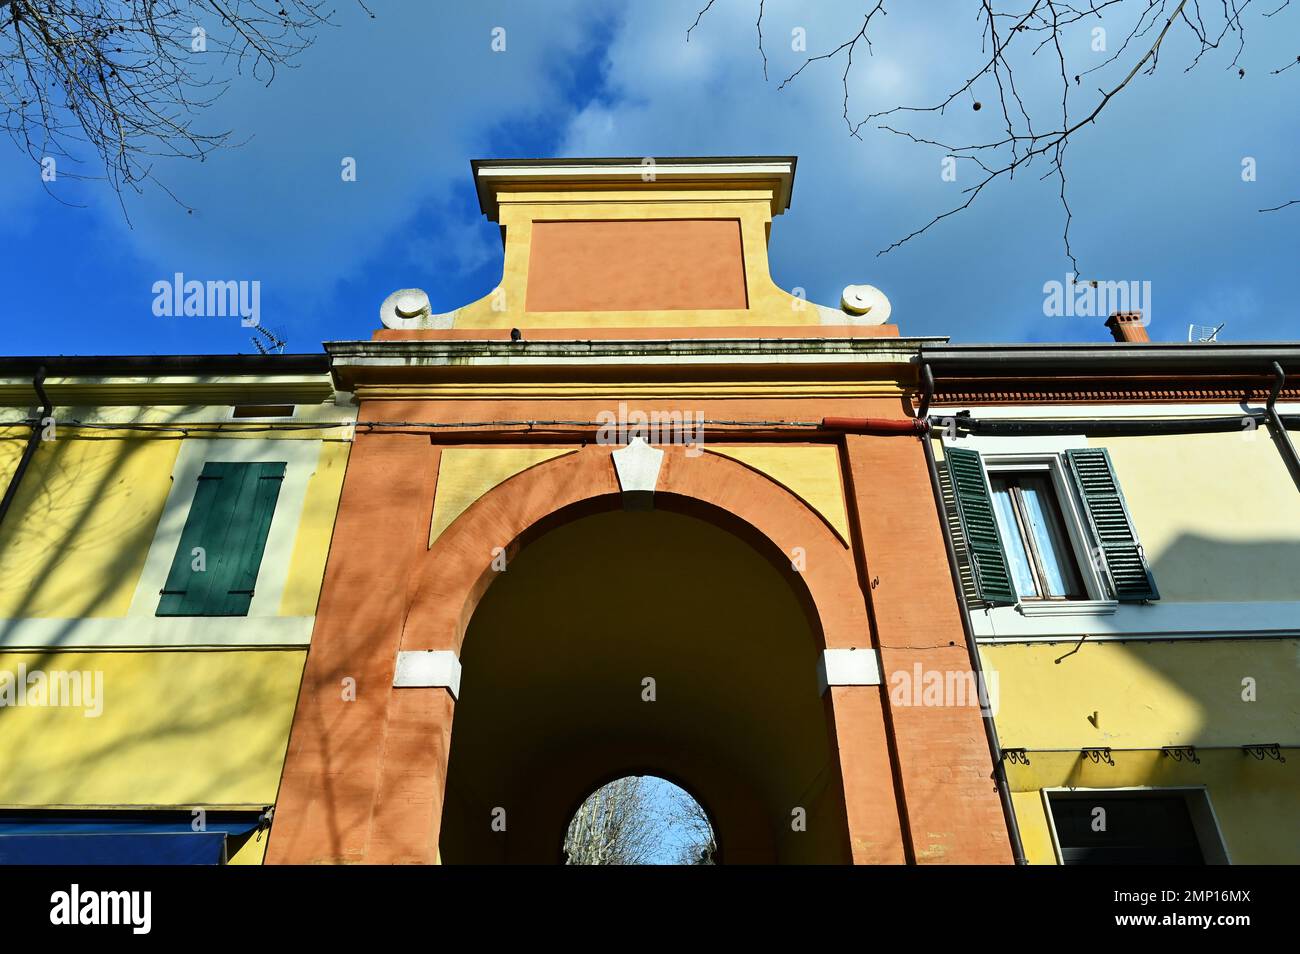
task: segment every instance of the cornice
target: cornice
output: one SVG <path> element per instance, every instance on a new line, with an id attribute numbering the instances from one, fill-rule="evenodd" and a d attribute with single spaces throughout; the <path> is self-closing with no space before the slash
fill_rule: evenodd
<path id="1" fill-rule="evenodd" d="M 334 393 L 330 378 L 323 374 L 304 375 L 147 377 L 49 377 L 43 387 L 53 403 L 58 407 L 223 405 L 272 403 L 318 404 L 329 400 Z M 31 378 L 4 377 L 0 379 L 0 406 L 32 408 L 37 402 Z"/>

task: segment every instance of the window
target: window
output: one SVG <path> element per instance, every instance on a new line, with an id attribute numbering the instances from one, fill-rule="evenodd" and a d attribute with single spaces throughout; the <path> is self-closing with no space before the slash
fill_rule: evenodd
<path id="1" fill-rule="evenodd" d="M 1089 594 L 1084 586 L 1050 473 L 1040 472 L 996 472 L 989 475 L 995 508 L 1012 579 L 1019 597 L 1023 600 L 1087 599 Z"/>
<path id="2" fill-rule="evenodd" d="M 1197 865 L 1228 862 L 1206 792 L 1202 789 L 1046 792 L 1060 863 L 1067 865 L 1143 865 L 1154 864 Z"/>
<path id="3" fill-rule="evenodd" d="M 231 410 L 231 419 L 291 418 L 294 414 L 296 405 L 234 405 Z"/>
<path id="4" fill-rule="evenodd" d="M 976 451 L 945 445 L 945 460 L 952 496 L 953 529 L 958 547 L 968 559 L 973 596 L 990 605 L 1020 604 L 1026 614 L 1070 612 L 1069 602 L 1140 602 L 1158 599 L 1158 593 L 1107 451 L 1101 448 L 1072 448 L 1059 453 L 985 456 Z"/>
<path id="5" fill-rule="evenodd" d="M 263 463 L 235 463 L 209 461 L 204 464 L 189 513 L 157 609 L 156 616 L 245 616 L 248 612 L 286 466 L 285 462 Z"/>

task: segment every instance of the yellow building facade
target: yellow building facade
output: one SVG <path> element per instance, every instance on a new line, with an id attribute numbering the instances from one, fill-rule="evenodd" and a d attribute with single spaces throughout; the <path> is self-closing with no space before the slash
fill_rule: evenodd
<path id="1" fill-rule="evenodd" d="M 32 821 L 39 814 L 54 830 L 95 831 L 105 818 L 136 821 L 143 831 L 195 830 L 234 819 L 228 846 L 230 862 L 257 862 L 265 848 L 265 814 L 273 807 L 347 457 L 354 410 L 336 403 L 326 364 L 315 356 L 208 359 L 7 359 L 0 385 L 0 486 L 11 488 L 0 545 L 0 819 Z M 283 468 L 247 606 L 226 610 L 239 615 L 166 615 L 162 604 L 187 526 L 194 533 L 196 496 L 214 462 L 245 469 L 267 463 Z"/>
<path id="2" fill-rule="evenodd" d="M 993 497 L 1026 493 L 1027 478 L 1055 499 L 1060 538 L 1053 545 L 1076 578 L 1074 593 L 1037 593 L 1034 571 L 1024 572 L 1012 598 L 988 597 L 974 582 L 963 530 L 972 529 L 946 480 L 947 508 L 971 624 L 994 693 L 995 723 L 1027 862 L 1173 860 L 1138 831 L 1115 832 L 1114 825 L 1160 826 L 1172 811 L 1182 834 L 1162 833 L 1169 843 L 1194 841 L 1204 862 L 1260 864 L 1300 862 L 1300 639 L 1300 482 L 1295 460 L 1296 394 L 1282 370 L 1294 362 L 1294 346 L 1172 345 L 1121 342 L 1102 346 L 939 347 L 926 357 L 937 383 L 931 433 L 936 456 L 956 463 L 978 459 Z M 1119 498 L 1097 511 L 1072 473 L 1072 460 L 1107 462 Z M 995 515 L 1013 576 L 1020 527 L 1015 506 L 1005 505 Z M 1136 573 L 1096 542 L 1126 522 Z M 1139 592 L 1116 599 L 1116 573 Z"/>

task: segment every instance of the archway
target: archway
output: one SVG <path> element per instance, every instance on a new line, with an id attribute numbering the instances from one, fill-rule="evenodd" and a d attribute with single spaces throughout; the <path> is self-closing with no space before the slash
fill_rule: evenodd
<path id="1" fill-rule="evenodd" d="M 443 862 L 560 862 L 565 829 L 575 809 L 596 786 L 622 774 L 650 773 L 682 781 L 713 818 L 723 863 L 844 862 L 850 859 L 844 795 L 816 670 L 822 644 L 806 589 L 774 546 L 765 553 L 715 521 L 661 508 L 648 512 L 616 511 L 586 515 L 554 527 L 529 543 L 492 582 L 469 622 L 461 653 L 462 675 L 453 728 L 440 837 Z"/>
<path id="2" fill-rule="evenodd" d="M 863 576 L 853 549 L 802 499 L 761 472 L 709 451 L 691 458 L 682 447 L 665 447 L 650 513 L 628 513 L 610 446 L 589 445 L 526 469 L 481 496 L 426 546 L 439 460 L 413 442 L 395 445 L 388 439 L 364 442 L 352 457 L 280 791 L 277 826 L 267 851 L 273 863 L 433 863 L 439 860 L 452 740 L 465 745 L 462 701 L 477 696 L 466 650 L 471 623 L 493 584 L 520 576 L 520 558 L 551 533 L 594 516 L 655 521 L 690 516 L 768 571 L 723 600 L 715 578 L 728 559 L 650 586 L 626 573 L 600 594 L 590 585 L 568 597 L 572 606 L 594 598 L 633 610 L 664 612 L 662 602 L 696 590 L 709 594 L 698 615 L 720 632 L 742 607 L 777 605 L 803 612 L 804 635 L 782 645 L 803 647 L 800 657 L 770 667 L 765 678 L 788 677 L 790 697 L 820 708 L 819 733 L 833 732 L 831 768 L 844 792 L 836 807 L 846 815 L 852 859 L 856 864 L 904 861 L 906 829 L 900 801 L 907 780 L 893 750 L 896 740 L 886 709 Z M 929 791 L 934 761 L 973 746 L 969 719 L 953 710 L 927 710 L 922 721 L 903 711 L 907 746 L 919 753 L 916 785 Z M 588 780 L 571 786 L 571 808 L 612 771 L 666 773 L 685 779 L 705 800 L 717 800 L 684 772 L 665 768 L 668 758 L 646 743 L 638 765 L 626 745 L 566 772 L 563 752 L 550 759 L 547 777 Z M 735 825 L 769 831 L 776 805 L 812 832 L 812 797 L 834 787 L 818 777 L 796 802 L 743 790 L 744 773 L 712 773 L 730 805 L 759 807 L 731 812 Z M 786 702 L 783 695 L 735 709 L 750 716 L 749 735 Z M 741 665 L 715 667 L 713 683 L 728 686 L 764 655 L 733 653 Z M 732 839 L 720 830 L 724 842 L 754 846 L 750 860 L 792 857 L 757 837 Z M 667 565 L 698 549 L 676 538 L 655 543 Z M 555 839 L 529 857 L 558 862 L 560 811 L 551 812 Z M 890 632 L 914 616 L 910 599 L 890 603 Z M 697 709 L 695 723 L 708 727 L 718 697 L 710 694 Z M 774 775 L 784 770 L 770 743 L 757 759 Z M 510 831 L 522 830 L 503 805 L 493 804 Z M 998 808 L 976 791 L 961 804 Z M 537 812 L 538 799 L 532 792 L 514 807 Z M 389 483 L 400 474 L 408 493 L 395 498 Z M 932 842 L 951 837 L 942 826 L 926 828 Z M 606 611 L 606 626 L 616 632 L 621 619 Z M 717 644 L 734 649 L 746 646 L 734 636 Z M 895 666 L 912 656 L 890 649 Z M 504 555 L 510 568 L 504 575 L 496 569 Z M 623 553 L 615 551 L 604 561 L 616 565 Z M 972 786 L 984 780 L 962 769 Z M 457 857 L 454 832 L 446 846 Z M 728 862 L 746 860 L 728 850 Z M 488 658 L 510 660 L 505 650 Z"/>

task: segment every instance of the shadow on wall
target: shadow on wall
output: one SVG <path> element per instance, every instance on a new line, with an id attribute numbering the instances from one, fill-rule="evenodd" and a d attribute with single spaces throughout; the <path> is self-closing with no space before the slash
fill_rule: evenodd
<path id="1" fill-rule="evenodd" d="M 0 532 L 0 635 L 12 620 L 39 617 L 59 624 L 42 650 L 0 650 L 0 671 L 103 671 L 103 715 L 87 719 L 79 709 L 1 706 L 0 804 L 62 804 L 138 802 L 179 804 L 250 799 L 269 802 L 274 791 L 302 655 L 293 652 L 269 665 L 247 666 L 244 652 L 95 653 L 72 649 L 68 644 L 84 617 L 124 617 L 161 517 L 182 434 L 124 438 L 108 432 L 101 434 L 61 434 L 40 443 Z M 180 407 L 164 424 L 197 409 Z M 269 786 L 257 775 L 273 765 Z"/>
<path id="2" fill-rule="evenodd" d="M 1009 669 L 1013 652 L 1033 661 L 1018 674 L 1028 683 L 1010 683 L 1003 672 L 1000 688 L 1003 710 L 1013 714 L 1011 733 L 1002 743 L 1008 746 L 1110 746 L 1126 748 L 1172 745 L 1239 745 L 1270 742 L 1300 744 L 1300 607 L 1293 575 L 1290 593 L 1280 585 L 1300 562 L 1300 543 L 1239 544 L 1190 535 L 1178 539 L 1151 567 L 1162 598 L 1148 605 L 1127 604 L 1151 619 L 1151 633 L 1158 633 L 1169 612 L 1196 613 L 1197 600 L 1188 600 L 1172 583 L 1178 576 L 1198 567 L 1206 589 L 1194 591 L 1200 602 L 1222 602 L 1222 589 L 1214 583 L 1215 567 L 1256 566 L 1270 574 L 1257 588 L 1257 601 L 1296 601 L 1297 613 L 1280 623 L 1294 628 L 1278 633 L 1279 617 L 1273 610 L 1260 617 L 1259 628 L 1275 632 L 1218 638 L 1226 627 L 1243 630 L 1251 628 L 1249 601 L 1243 597 L 1228 619 L 1206 607 L 1204 634 L 1166 638 L 1102 640 L 1064 636 L 1059 641 L 985 648 L 995 658 L 1001 654 Z M 1102 616 L 1093 634 L 1108 631 Z"/>
<path id="3" fill-rule="evenodd" d="M 185 652 L 0 654 L 0 669 L 15 671 L 20 663 L 30 671 L 101 672 L 102 715 L 88 718 L 79 707 L 0 708 L 0 732 L 5 740 L 0 755 L 0 805 L 139 804 L 160 805 L 273 803 L 302 659 L 298 652 Z"/>
<path id="4" fill-rule="evenodd" d="M 1030 765 L 1009 765 L 1012 789 L 1030 797 L 1019 802 L 1021 811 L 1032 805 L 1022 827 L 1031 837 L 1048 837 L 1036 792 L 1044 788 L 1206 788 L 1231 859 L 1239 863 L 1297 863 L 1295 844 L 1300 844 L 1300 750 L 1282 750 L 1285 761 L 1242 751 L 1241 745 L 1300 745 L 1300 637 L 1292 635 L 1212 637 L 1226 629 L 1251 627 L 1249 601 L 1296 601 L 1294 568 L 1300 565 L 1300 542 L 1239 543 L 1186 534 L 1176 539 L 1151 566 L 1162 600 L 1132 609 L 1150 616 L 1155 631 L 1174 609 L 1195 615 L 1198 604 L 1226 599 L 1215 574 L 1231 571 L 1241 581 L 1259 580 L 1229 597 L 1240 604 L 1227 619 L 1205 607 L 1206 636 L 1118 640 L 1064 637 L 1054 642 L 983 646 L 983 655 L 999 673 L 999 730 L 1004 747 L 1029 749 Z M 1271 611 L 1259 626 L 1300 625 L 1300 611 L 1288 618 Z M 1196 760 L 1161 753 L 1164 746 L 1196 747 Z M 1110 760 L 1083 757 L 1080 748 L 1112 748 Z M 1050 843 L 1042 841 L 1038 850 L 1050 858 Z M 1106 632 L 1102 616 L 1093 633 Z"/>
<path id="5" fill-rule="evenodd" d="M 1250 603 L 1292 602 L 1297 611 L 1284 622 L 1291 636 L 1264 633 L 1259 639 L 1246 634 L 1228 638 L 1112 644 L 1118 648 L 1132 647 L 1132 653 L 1160 679 L 1184 694 L 1186 705 L 1201 714 L 1198 722 L 1187 726 L 1183 737 L 1169 739 L 1165 744 L 1236 745 L 1271 742 L 1300 744 L 1300 646 L 1295 635 L 1300 628 L 1300 541 L 1265 541 L 1245 543 L 1221 540 L 1195 534 L 1182 534 L 1150 564 L 1161 598 L 1151 606 L 1153 613 L 1180 604 L 1240 602 L 1228 624 L 1237 630 L 1253 629 Z M 1278 629 L 1278 615 L 1273 611 L 1259 617 L 1258 630 Z M 1225 625 L 1221 617 L 1205 616 L 1206 635 L 1212 637 Z M 1244 680 L 1251 680 L 1256 690 L 1253 701 L 1248 690 Z"/>
<path id="6" fill-rule="evenodd" d="M 1152 561 L 1151 568 L 1162 602 L 1300 602 L 1300 540 L 1269 540 L 1250 542 L 1218 539 L 1198 534 L 1181 534 Z M 1295 625 L 1300 629 L 1300 606 Z"/>
<path id="7" fill-rule="evenodd" d="M 168 447 L 166 485 L 170 485 L 171 468 L 182 436 L 139 438 L 65 436 L 40 443 L 0 533 L 0 616 L 13 619 L 29 617 L 68 618 L 68 625 L 51 642 L 60 646 L 80 617 L 125 615 L 121 591 L 133 589 L 162 515 L 166 492 L 148 497 L 149 489 L 135 485 L 145 475 L 158 481 L 155 456 L 160 447 Z M 75 576 L 76 586 L 54 578 L 57 573 Z M 17 584 L 26 587 L 16 595 L 9 591 Z"/>

